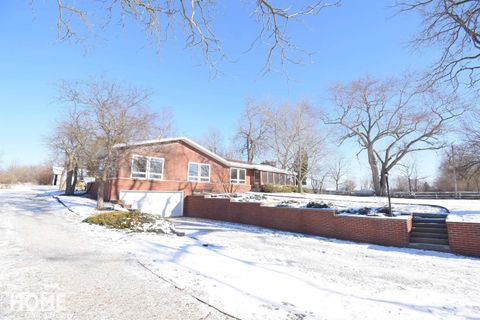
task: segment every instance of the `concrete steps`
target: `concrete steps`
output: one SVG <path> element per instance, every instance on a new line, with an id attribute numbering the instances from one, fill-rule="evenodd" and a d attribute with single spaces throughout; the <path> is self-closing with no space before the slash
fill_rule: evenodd
<path id="1" fill-rule="evenodd" d="M 448 236 L 446 221 L 446 214 L 413 213 L 413 226 L 410 235 L 410 247 L 419 249 L 440 251 L 444 252 L 448 252 L 450 251 L 449 247 Z"/>
<path id="2" fill-rule="evenodd" d="M 416 226 L 412 228 L 412 234 L 413 232 L 426 233 L 431 233 L 442 234 L 447 233 L 447 231 L 446 227 L 439 227 L 433 226 L 435 227 L 427 226 Z"/>
<path id="3" fill-rule="evenodd" d="M 430 231 L 424 232 L 416 230 L 413 230 L 410 235 L 411 238 L 423 238 L 442 239 L 448 239 L 448 234 L 436 232 L 428 232 Z"/>
<path id="4" fill-rule="evenodd" d="M 451 252 L 450 247 L 447 245 L 432 244 L 424 243 L 410 243 L 409 247 L 412 248 L 416 249 L 429 250 L 435 251 L 444 252 L 448 253 Z"/>

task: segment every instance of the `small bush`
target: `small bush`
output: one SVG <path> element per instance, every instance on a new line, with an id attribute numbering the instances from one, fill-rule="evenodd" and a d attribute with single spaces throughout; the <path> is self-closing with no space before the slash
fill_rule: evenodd
<path id="1" fill-rule="evenodd" d="M 128 229 L 137 224 L 141 223 L 144 218 L 144 215 L 137 211 L 113 211 L 101 213 L 87 218 L 83 222 L 119 229 Z"/>
<path id="2" fill-rule="evenodd" d="M 136 211 L 111 211 L 98 214 L 87 218 L 82 221 L 86 223 L 95 224 L 116 229 L 126 229 L 137 232 L 173 233 L 180 235 L 184 235 L 181 233 L 176 231 L 172 223 L 161 217 Z"/>
<path id="3" fill-rule="evenodd" d="M 308 208 L 328 208 L 332 207 L 330 205 L 323 202 L 317 202 L 311 201 L 313 202 L 309 202 L 306 206 Z"/>
<path id="4" fill-rule="evenodd" d="M 261 186 L 261 192 L 270 193 L 289 193 L 296 192 L 297 188 L 296 186 L 281 185 L 267 184 Z"/>

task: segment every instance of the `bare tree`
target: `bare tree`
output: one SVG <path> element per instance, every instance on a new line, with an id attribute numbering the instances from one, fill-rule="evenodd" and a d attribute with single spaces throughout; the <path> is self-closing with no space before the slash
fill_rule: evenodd
<path id="1" fill-rule="evenodd" d="M 204 136 L 200 139 L 200 143 L 206 148 L 214 153 L 219 155 L 224 156 L 225 150 L 224 142 L 222 133 L 218 129 L 213 127 L 209 127 L 208 130 Z"/>
<path id="2" fill-rule="evenodd" d="M 276 158 L 277 162 L 282 169 L 287 169 L 296 173 L 295 178 L 298 192 L 303 192 L 303 182 L 309 174 L 315 163 L 319 161 L 324 154 L 324 136 L 320 134 L 314 109 L 307 102 L 302 102 L 295 105 L 285 104 L 270 111 L 268 124 L 269 128 L 269 135 L 268 140 L 269 146 Z"/>
<path id="3" fill-rule="evenodd" d="M 169 108 L 162 108 L 160 111 L 155 113 L 156 124 L 151 128 L 152 131 L 151 135 L 157 138 L 162 138 L 171 137 L 175 135 L 176 131 L 173 111 Z"/>
<path id="4" fill-rule="evenodd" d="M 472 157 L 472 153 L 469 151 L 470 147 L 467 143 L 460 145 L 456 145 L 454 149 L 446 148 L 442 156 L 440 165 L 438 169 L 438 174 L 435 180 L 435 189 L 442 191 L 480 191 L 480 167 Z"/>
<path id="5" fill-rule="evenodd" d="M 418 165 L 417 161 L 414 157 L 411 161 L 404 163 L 399 164 L 400 171 L 403 177 L 407 184 L 408 190 L 410 193 L 414 192 L 418 192 L 419 188 L 419 182 L 427 178 L 426 176 L 419 176 L 418 169 Z"/>
<path id="6" fill-rule="evenodd" d="M 421 14 L 422 22 L 422 29 L 413 41 L 413 46 L 432 46 L 439 47 L 441 52 L 439 58 L 432 67 L 428 75 L 429 79 L 434 82 L 445 80 L 451 80 L 456 87 L 461 81 L 461 77 L 465 76 L 468 84 L 472 87 L 478 87 L 480 64 L 480 0 L 464 0 L 460 1 L 450 0 L 407 0 L 398 2 L 401 12 L 415 11 Z"/>
<path id="7" fill-rule="evenodd" d="M 114 146 L 120 144 L 127 144 L 137 140 L 151 138 L 161 130 L 157 130 L 156 120 L 158 115 L 149 111 L 146 104 L 151 92 L 134 88 L 126 88 L 116 83 L 103 80 L 84 83 L 62 83 L 60 100 L 82 112 L 81 126 L 88 135 L 88 139 L 81 141 L 81 150 L 90 174 L 94 176 L 98 183 L 97 208 L 102 210 L 104 206 L 104 198 L 105 184 L 110 176 L 115 173 L 118 167 L 129 155 Z"/>
<path id="8" fill-rule="evenodd" d="M 350 179 L 347 179 L 342 182 L 342 188 L 347 192 L 353 192 L 355 190 L 356 186 L 356 184 L 354 180 Z"/>
<path id="9" fill-rule="evenodd" d="M 329 166 L 328 171 L 328 175 L 335 185 L 335 190 L 338 191 L 343 179 L 347 173 L 347 169 L 348 165 L 346 161 L 342 158 L 338 158 Z"/>
<path id="10" fill-rule="evenodd" d="M 247 162 L 252 163 L 257 156 L 259 152 L 264 151 L 266 147 L 266 140 L 269 127 L 267 123 L 268 105 L 265 103 L 257 103 L 251 99 L 247 101 L 235 138 L 236 141 L 241 144 L 240 152 L 246 156 Z"/>
<path id="11" fill-rule="evenodd" d="M 51 166 L 47 164 L 37 165 L 20 165 L 13 163 L 4 169 L 0 169 L 0 189 L 4 185 L 8 185 L 20 183 L 33 183 L 41 185 L 47 185 L 51 183 L 53 175 L 52 171 Z"/>
<path id="12" fill-rule="evenodd" d="M 67 116 L 58 123 L 48 138 L 48 145 L 56 157 L 61 157 L 64 162 L 64 171 L 66 174 L 65 195 L 73 195 L 76 189 L 78 169 L 82 165 L 81 158 L 82 157 L 81 146 L 86 142 L 86 132 L 82 127 L 82 113 L 80 112 L 74 107 L 68 111 Z M 60 183 L 60 187 L 62 187 L 62 183 Z"/>
<path id="13" fill-rule="evenodd" d="M 328 176 L 328 169 L 323 164 L 323 162 L 318 161 L 317 163 L 313 164 L 314 167 L 309 170 L 309 175 L 311 188 L 314 193 L 321 193 L 324 189 L 325 181 L 327 180 Z"/>
<path id="14" fill-rule="evenodd" d="M 457 144 L 451 148 L 447 148 L 442 157 L 442 160 L 438 171 L 439 173 L 435 182 L 436 188 L 447 191 L 452 191 L 457 189 L 463 191 L 480 191 L 480 131 L 477 124 L 480 119 L 479 111 L 469 114 L 469 118 L 464 121 L 460 138 Z"/>
<path id="15" fill-rule="evenodd" d="M 478 128 L 478 124 L 480 120 L 480 112 L 477 108 L 477 110 L 469 115 L 468 119 L 463 122 L 462 130 L 461 131 L 462 135 L 461 139 L 462 143 L 459 144 L 457 149 L 461 153 L 460 157 L 462 161 L 461 162 L 464 170 L 471 171 L 477 171 L 477 169 L 480 174 L 480 129 Z"/>
<path id="16" fill-rule="evenodd" d="M 444 94 L 439 89 L 431 87 L 427 89 L 419 87 L 410 75 L 397 79 L 379 80 L 368 77 L 353 81 L 346 85 L 339 84 L 332 87 L 332 98 L 336 108 L 333 112 L 322 114 L 324 122 L 338 127 L 339 143 L 355 138 L 360 148 L 359 153 L 366 151 L 371 172 L 374 189 L 377 195 L 384 195 L 386 188 L 386 173 L 394 168 L 406 155 L 420 151 L 442 149 L 445 145 L 441 137 L 449 130 L 450 124 L 464 113 L 467 106 L 460 97 L 454 94 Z"/>
<path id="17" fill-rule="evenodd" d="M 373 188 L 373 184 L 371 178 L 371 174 L 368 174 L 363 177 L 362 177 L 360 186 L 361 190 L 365 190 L 364 191 L 368 190 L 372 190 Z"/>
<path id="18" fill-rule="evenodd" d="M 58 11 L 57 20 L 58 38 L 62 40 L 71 39 L 82 42 L 90 35 L 97 32 L 100 27 L 104 28 L 113 21 L 122 26 L 132 22 L 138 23 L 144 30 L 146 37 L 157 45 L 166 42 L 178 29 L 184 39 L 186 48 L 200 48 L 207 64 L 214 67 L 225 55 L 222 46 L 223 41 L 218 38 L 214 21 L 221 11 L 223 3 L 212 1 L 180 0 L 179 1 L 163 0 L 99 0 L 86 3 L 70 0 L 57 0 Z M 297 47 L 288 34 L 290 24 L 301 21 L 302 17 L 317 16 L 323 9 L 340 5 L 340 0 L 333 0 L 329 3 L 322 0 L 314 0 L 303 3 L 296 1 L 289 1 L 280 5 L 268 0 L 250 0 L 243 3 L 249 15 L 254 18 L 259 28 L 257 35 L 253 37 L 252 46 L 259 42 L 267 47 L 265 69 L 270 70 L 274 58 L 278 58 L 280 66 L 289 63 L 300 63 L 303 55 L 308 53 Z"/>

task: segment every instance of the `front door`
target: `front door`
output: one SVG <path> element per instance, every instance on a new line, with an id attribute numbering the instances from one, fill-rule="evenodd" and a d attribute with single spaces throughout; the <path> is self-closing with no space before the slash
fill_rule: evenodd
<path id="1" fill-rule="evenodd" d="M 260 172 L 261 171 L 256 170 L 254 172 L 254 187 L 260 187 L 261 182 L 260 175 L 261 177 Z"/>

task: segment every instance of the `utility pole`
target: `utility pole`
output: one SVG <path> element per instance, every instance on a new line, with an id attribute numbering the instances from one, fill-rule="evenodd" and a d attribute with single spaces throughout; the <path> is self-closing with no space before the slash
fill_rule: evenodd
<path id="1" fill-rule="evenodd" d="M 454 146 L 453 144 L 451 145 L 452 161 L 453 172 L 454 184 L 455 198 L 457 198 L 458 193 L 458 189 L 456 173 L 456 168 L 455 157 L 454 150 Z"/>

